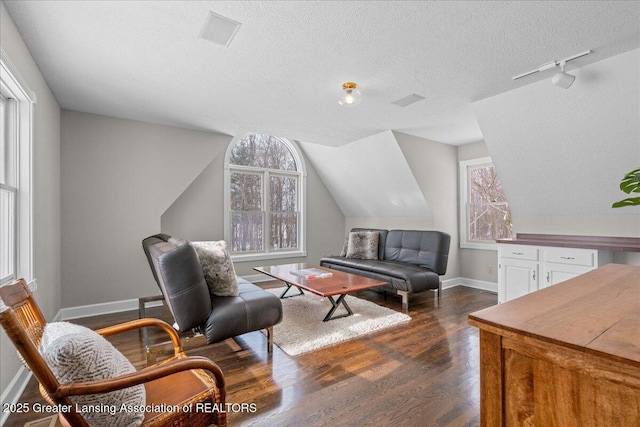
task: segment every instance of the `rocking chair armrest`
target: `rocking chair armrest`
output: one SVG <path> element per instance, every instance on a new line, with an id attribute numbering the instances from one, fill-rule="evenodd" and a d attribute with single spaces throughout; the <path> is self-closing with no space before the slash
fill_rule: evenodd
<path id="1" fill-rule="evenodd" d="M 177 331 L 169 324 L 159 319 L 153 318 L 144 318 L 130 321 L 120 324 L 96 330 L 97 333 L 102 336 L 109 336 L 128 331 L 152 326 L 157 327 L 165 331 L 171 339 L 174 349 L 174 354 L 177 355 L 183 352 L 181 341 Z"/>
<path id="2" fill-rule="evenodd" d="M 152 381 L 169 375 L 188 370 L 200 369 L 208 371 L 212 373 L 215 380 L 218 391 L 223 399 L 225 394 L 225 382 L 223 374 L 221 370 L 217 364 L 209 359 L 199 356 L 195 356 L 183 357 L 180 356 L 167 362 L 145 368 L 133 373 L 110 379 L 62 384 L 56 391 L 54 395 L 58 398 L 73 396 L 105 393 L 130 387 Z"/>

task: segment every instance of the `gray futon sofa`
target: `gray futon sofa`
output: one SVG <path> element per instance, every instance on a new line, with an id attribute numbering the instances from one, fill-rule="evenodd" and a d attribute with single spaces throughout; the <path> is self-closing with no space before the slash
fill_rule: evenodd
<path id="1" fill-rule="evenodd" d="M 188 241 L 163 234 L 157 234 L 144 239 L 142 245 L 150 265 L 154 277 L 175 320 L 180 332 L 196 329 L 206 336 L 207 345 L 249 332 L 266 329 L 268 333 L 268 351 L 272 352 L 273 326 L 282 321 L 282 304 L 278 297 L 237 276 L 239 296 L 212 296 L 206 283 L 203 271 L 196 251 Z"/>
<path id="2" fill-rule="evenodd" d="M 379 233 L 377 259 L 370 259 L 348 258 L 344 253 L 339 256 L 330 256 L 322 258 L 320 262 L 321 266 L 389 282 L 387 286 L 380 288 L 386 291 L 390 291 L 402 297 L 402 306 L 404 310 L 408 310 L 408 294 L 428 290 L 436 290 L 439 299 L 442 285 L 439 277 L 446 273 L 450 243 L 450 234 L 438 231 L 402 230 L 394 230 L 355 228 L 350 232 L 357 232 L 366 231 Z"/>

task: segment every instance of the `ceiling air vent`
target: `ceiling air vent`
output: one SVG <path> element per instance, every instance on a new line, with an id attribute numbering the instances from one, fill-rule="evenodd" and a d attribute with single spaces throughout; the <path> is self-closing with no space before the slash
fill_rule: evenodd
<path id="1" fill-rule="evenodd" d="M 200 33 L 200 37 L 215 43 L 228 47 L 234 37 L 242 24 L 233 20 L 210 11 L 203 27 Z"/>
<path id="2" fill-rule="evenodd" d="M 402 107 L 405 107 L 412 104 L 422 100 L 426 98 L 425 97 L 417 94 L 412 94 L 392 102 L 392 104 Z"/>

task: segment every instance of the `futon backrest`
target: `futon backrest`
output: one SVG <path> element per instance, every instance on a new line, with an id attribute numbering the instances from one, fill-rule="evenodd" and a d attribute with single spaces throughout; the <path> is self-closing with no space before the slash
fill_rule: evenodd
<path id="1" fill-rule="evenodd" d="M 169 308 L 181 332 L 187 331 L 200 326 L 205 323 L 212 309 L 210 295 L 198 257 L 194 249 L 188 241 L 163 234 L 158 234 L 144 239 L 142 244 L 153 274 Z"/>
<path id="2" fill-rule="evenodd" d="M 404 262 L 427 268 L 435 272 L 439 275 L 445 275 L 447 266 L 450 243 L 450 235 L 446 233 L 438 231 L 398 230 L 390 230 L 386 236 L 384 259 L 392 261 Z"/>

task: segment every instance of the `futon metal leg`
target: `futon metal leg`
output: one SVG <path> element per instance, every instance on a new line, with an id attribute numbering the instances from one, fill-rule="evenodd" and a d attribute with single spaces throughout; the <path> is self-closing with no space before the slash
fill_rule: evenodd
<path id="1" fill-rule="evenodd" d="M 437 296 L 438 302 L 440 301 L 442 292 L 442 281 L 439 281 L 438 289 L 437 292 Z"/>
<path id="2" fill-rule="evenodd" d="M 337 300 L 334 300 L 332 296 L 329 296 L 328 298 L 332 305 L 331 309 L 322 321 L 326 322 L 335 319 L 346 317 L 354 314 L 348 305 L 345 300 L 346 294 L 340 294 Z M 336 309 L 342 304 L 348 313 L 336 316 L 332 316 Z"/>
<path id="3" fill-rule="evenodd" d="M 286 282 L 284 282 L 287 287 L 282 293 L 279 298 L 281 299 L 293 297 L 297 296 L 304 295 L 304 291 L 303 293 L 302 289 L 296 287 L 296 290 L 297 288 L 299 292 L 298 294 L 285 296 L 289 290 L 293 287 L 292 285 Z"/>
<path id="4" fill-rule="evenodd" d="M 409 292 L 400 290 L 397 290 L 397 294 L 401 296 L 402 298 L 402 310 L 405 312 L 409 311 L 408 310 L 408 298 Z"/>
<path id="5" fill-rule="evenodd" d="M 267 331 L 267 335 L 268 343 L 267 342 L 268 348 L 268 353 L 272 353 L 273 351 L 273 327 L 269 327 L 265 330 Z"/>

